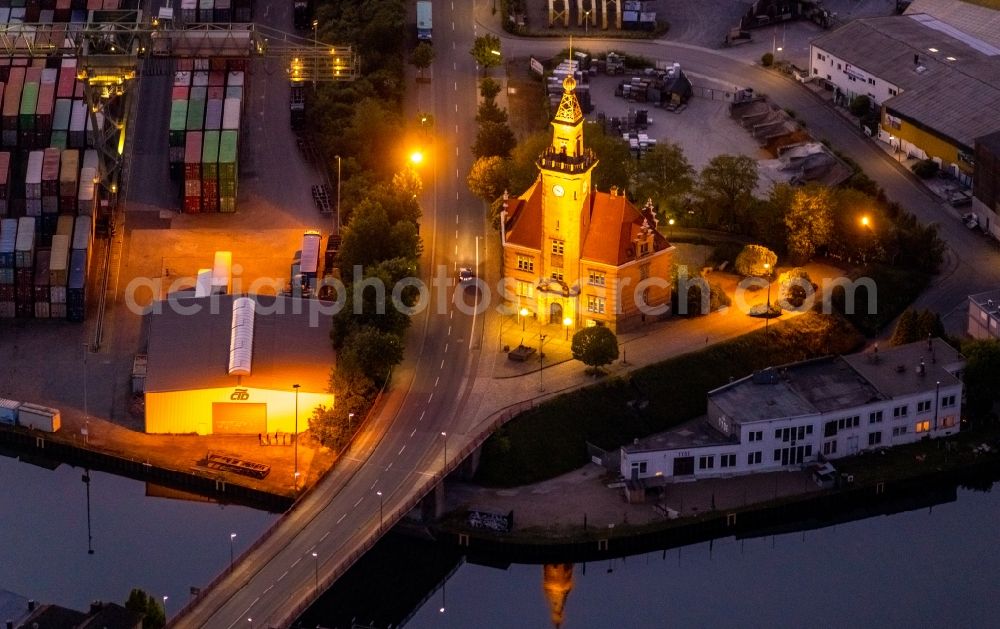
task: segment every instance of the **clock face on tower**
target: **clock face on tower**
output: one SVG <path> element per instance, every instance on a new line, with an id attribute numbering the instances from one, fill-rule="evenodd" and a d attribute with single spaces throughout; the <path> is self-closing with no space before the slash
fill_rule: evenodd
<path id="1" fill-rule="evenodd" d="M 562 197 L 564 194 L 564 189 L 561 185 L 557 184 L 552 186 L 552 190 L 553 194 L 557 197 Z"/>

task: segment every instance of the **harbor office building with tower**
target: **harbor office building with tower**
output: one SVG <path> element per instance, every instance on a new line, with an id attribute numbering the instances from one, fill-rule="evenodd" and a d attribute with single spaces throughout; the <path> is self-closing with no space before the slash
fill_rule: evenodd
<path id="1" fill-rule="evenodd" d="M 145 432 L 150 433 L 247 435 L 301 432 L 307 430 L 313 410 L 318 406 L 333 407 L 334 395 L 328 392 L 330 372 L 336 358 L 328 335 L 333 323 L 331 314 L 318 312 L 319 301 L 285 297 L 216 295 L 203 298 L 179 298 L 155 304 L 150 317 L 145 393 Z"/>
<path id="2" fill-rule="evenodd" d="M 516 309 L 524 309 L 542 323 L 576 327 L 602 324 L 617 332 L 633 328 L 669 313 L 671 292 L 671 263 L 674 249 L 656 228 L 657 220 L 650 204 L 640 210 L 615 188 L 607 192 L 596 191 L 591 178 L 599 159 L 584 144 L 584 118 L 575 92 L 576 81 L 571 72 L 563 80 L 563 93 L 552 123 L 552 142 L 537 159 L 538 178 L 519 198 L 505 201 L 501 214 L 504 276 L 512 283 L 507 289 L 517 297 Z"/>
<path id="3" fill-rule="evenodd" d="M 822 358 L 766 369 L 708 392 L 707 415 L 660 434 L 621 448 L 620 472 L 625 479 L 673 481 L 798 469 L 809 463 L 849 456 L 861 452 L 959 433 L 965 358 L 943 340 L 935 338 L 879 351 L 875 350 L 844 356 Z"/>

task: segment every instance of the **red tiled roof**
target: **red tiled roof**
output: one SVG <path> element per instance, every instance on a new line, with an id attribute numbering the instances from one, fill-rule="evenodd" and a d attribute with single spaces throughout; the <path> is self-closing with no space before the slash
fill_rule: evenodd
<path id="1" fill-rule="evenodd" d="M 536 179 L 535 183 L 519 198 L 515 200 L 512 206 L 508 208 L 508 218 L 507 225 L 509 230 L 506 236 L 506 242 L 512 244 L 541 251 L 542 233 L 542 187 L 538 184 L 540 180 Z"/>
<path id="2" fill-rule="evenodd" d="M 629 256 L 629 251 L 633 246 L 633 242 L 640 232 L 646 217 L 622 195 L 614 195 L 604 192 L 594 191 L 588 198 L 590 214 L 590 224 L 584 239 L 582 258 L 609 265 L 620 266 L 634 259 L 634 254 Z M 654 252 L 668 248 L 670 243 L 657 231 L 654 236 Z M 649 217 L 649 225 L 653 225 L 652 217 Z"/>

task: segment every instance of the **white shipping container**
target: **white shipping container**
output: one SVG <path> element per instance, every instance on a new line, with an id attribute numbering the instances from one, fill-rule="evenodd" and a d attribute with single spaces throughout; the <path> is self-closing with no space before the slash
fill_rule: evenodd
<path id="1" fill-rule="evenodd" d="M 213 276 L 213 269 L 209 269 L 199 269 L 197 275 L 197 279 L 195 291 L 195 297 L 207 297 L 212 294 Z"/>
<path id="2" fill-rule="evenodd" d="M 173 86 L 190 86 L 191 82 L 191 71 L 178 71 L 174 73 L 174 79 Z M 192 6 L 196 6 L 196 0 L 183 0 L 182 5 L 182 10 L 183 10 L 185 2 L 191 2 Z"/>
<path id="3" fill-rule="evenodd" d="M 60 286 L 50 286 L 50 304 L 66 304 L 67 294 L 67 288 L 64 284 Z M 50 311 L 50 316 L 54 318 L 57 317 L 55 313 Z"/>
<path id="4" fill-rule="evenodd" d="M 231 71 L 227 73 L 226 84 L 227 87 L 238 86 L 244 86 L 244 71 Z"/>
<path id="5" fill-rule="evenodd" d="M 36 219 L 32 217 L 22 217 L 18 219 L 18 226 L 15 250 L 15 263 L 17 268 L 29 268 L 33 266 L 36 237 L 35 226 L 36 228 Z"/>
<path id="6" fill-rule="evenodd" d="M 21 405 L 21 402 L 0 398 L 0 423 L 11 425 L 17 424 L 18 410 Z"/>
<path id="7" fill-rule="evenodd" d="M 212 290 L 213 294 L 229 294 L 231 289 L 232 271 L 232 253 L 229 251 L 216 251 L 213 265 L 212 286 Z"/>
<path id="8" fill-rule="evenodd" d="M 69 128 L 70 132 L 83 132 L 85 128 L 87 113 L 87 108 L 85 102 L 81 99 L 74 99 L 71 106 L 70 123 Z"/>
<path id="9" fill-rule="evenodd" d="M 39 150 L 29 152 L 27 168 L 25 179 L 25 197 L 28 199 L 41 199 L 41 183 L 44 152 Z"/>
<path id="10" fill-rule="evenodd" d="M 95 191 L 95 186 L 94 181 L 97 176 L 96 168 L 90 167 L 81 168 L 78 198 L 78 212 L 85 214 L 90 213 Z"/>
<path id="11" fill-rule="evenodd" d="M 57 432 L 61 427 L 61 419 L 60 410 L 30 403 L 23 403 L 18 410 L 18 424 L 27 427 L 48 432 Z"/>
<path id="12" fill-rule="evenodd" d="M 55 84 L 57 81 L 59 69 L 57 68 L 46 68 L 42 70 L 41 80 L 40 83 L 43 84 Z"/>
<path id="13" fill-rule="evenodd" d="M 94 149 L 89 149 L 84 152 L 81 164 L 81 168 L 92 168 L 96 170 L 99 165 L 99 159 L 98 152 Z"/>
<path id="14" fill-rule="evenodd" d="M 209 71 L 197 71 L 193 73 L 192 87 L 207 87 L 209 82 Z"/>
<path id="15" fill-rule="evenodd" d="M 222 121 L 222 130 L 239 130 L 240 126 L 241 99 L 235 98 L 227 98 L 224 103 L 224 107 Z"/>

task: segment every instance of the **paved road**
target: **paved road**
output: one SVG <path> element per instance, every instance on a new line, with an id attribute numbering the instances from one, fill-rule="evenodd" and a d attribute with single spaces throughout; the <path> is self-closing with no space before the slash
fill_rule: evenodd
<path id="1" fill-rule="evenodd" d="M 286 625 L 295 618 L 294 610 L 313 597 L 318 583 L 398 518 L 393 513 L 412 498 L 420 485 L 444 467 L 447 433 L 461 429 L 462 418 L 474 416 L 465 409 L 471 404 L 468 374 L 475 371 L 479 356 L 477 335 L 483 319 L 458 312 L 451 302 L 453 289 L 443 287 L 444 307 L 438 310 L 438 293 L 432 294 L 432 309 L 415 319 L 408 341 L 407 359 L 395 377 L 395 394 L 390 396 L 368 439 L 363 439 L 349 459 L 307 495 L 270 536 L 186 614 L 174 621 L 175 626 L 219 628 Z M 455 3 L 454 11 L 439 3 L 435 17 L 435 73 L 449 76 L 418 85 L 408 110 L 434 113 L 437 143 L 425 168 L 422 225 L 425 250 L 423 276 L 427 279 L 440 265 L 449 281 L 457 264 L 475 264 L 477 237 L 482 235 L 482 205 L 466 189 L 463 181 L 471 162 L 468 146 L 474 134 L 476 68 L 468 52 L 473 40 L 471 9 L 464 3 Z M 380 439 L 374 433 L 385 430 Z"/>
<path id="2" fill-rule="evenodd" d="M 443 468 L 445 441 L 442 431 L 469 439 L 468 428 L 488 411 L 471 394 L 472 375 L 477 371 L 480 322 L 450 308 L 417 316 L 396 390 L 377 422 L 386 432 L 379 440 L 375 432 L 355 448 L 358 457 L 339 467 L 299 504 L 269 537 L 175 626 L 219 627 L 280 625 L 289 622 L 295 608 L 311 599 L 318 582 L 383 530 L 379 507 L 387 516 L 409 501 L 422 481 Z M 618 42 L 613 47 L 652 58 L 673 60 L 698 73 L 767 93 L 781 106 L 794 109 L 818 138 L 827 139 L 855 160 L 897 200 L 925 222 L 940 221 L 943 236 L 951 245 L 948 267 L 919 303 L 946 313 L 958 307 L 967 292 L 995 284 L 1000 277 L 992 246 L 960 225 L 953 212 L 934 199 L 882 153 L 808 91 L 780 76 L 722 54 L 677 44 Z M 437 4 L 434 81 L 418 86 L 411 111 L 432 111 L 437 121 L 438 146 L 425 180 L 425 277 L 438 265 L 444 265 L 450 275 L 456 265 L 476 260 L 475 236 L 482 234 L 481 204 L 466 192 L 463 179 L 470 160 L 467 148 L 474 136 L 475 70 L 467 53 L 474 35 L 472 10 L 463 3 Z M 513 40 L 503 36 L 507 54 L 551 55 L 565 46 L 561 40 Z M 522 386 L 503 400 L 503 404 L 534 395 L 533 387 Z M 588 40 L 583 43 L 595 53 L 612 46 L 610 41 Z"/>

